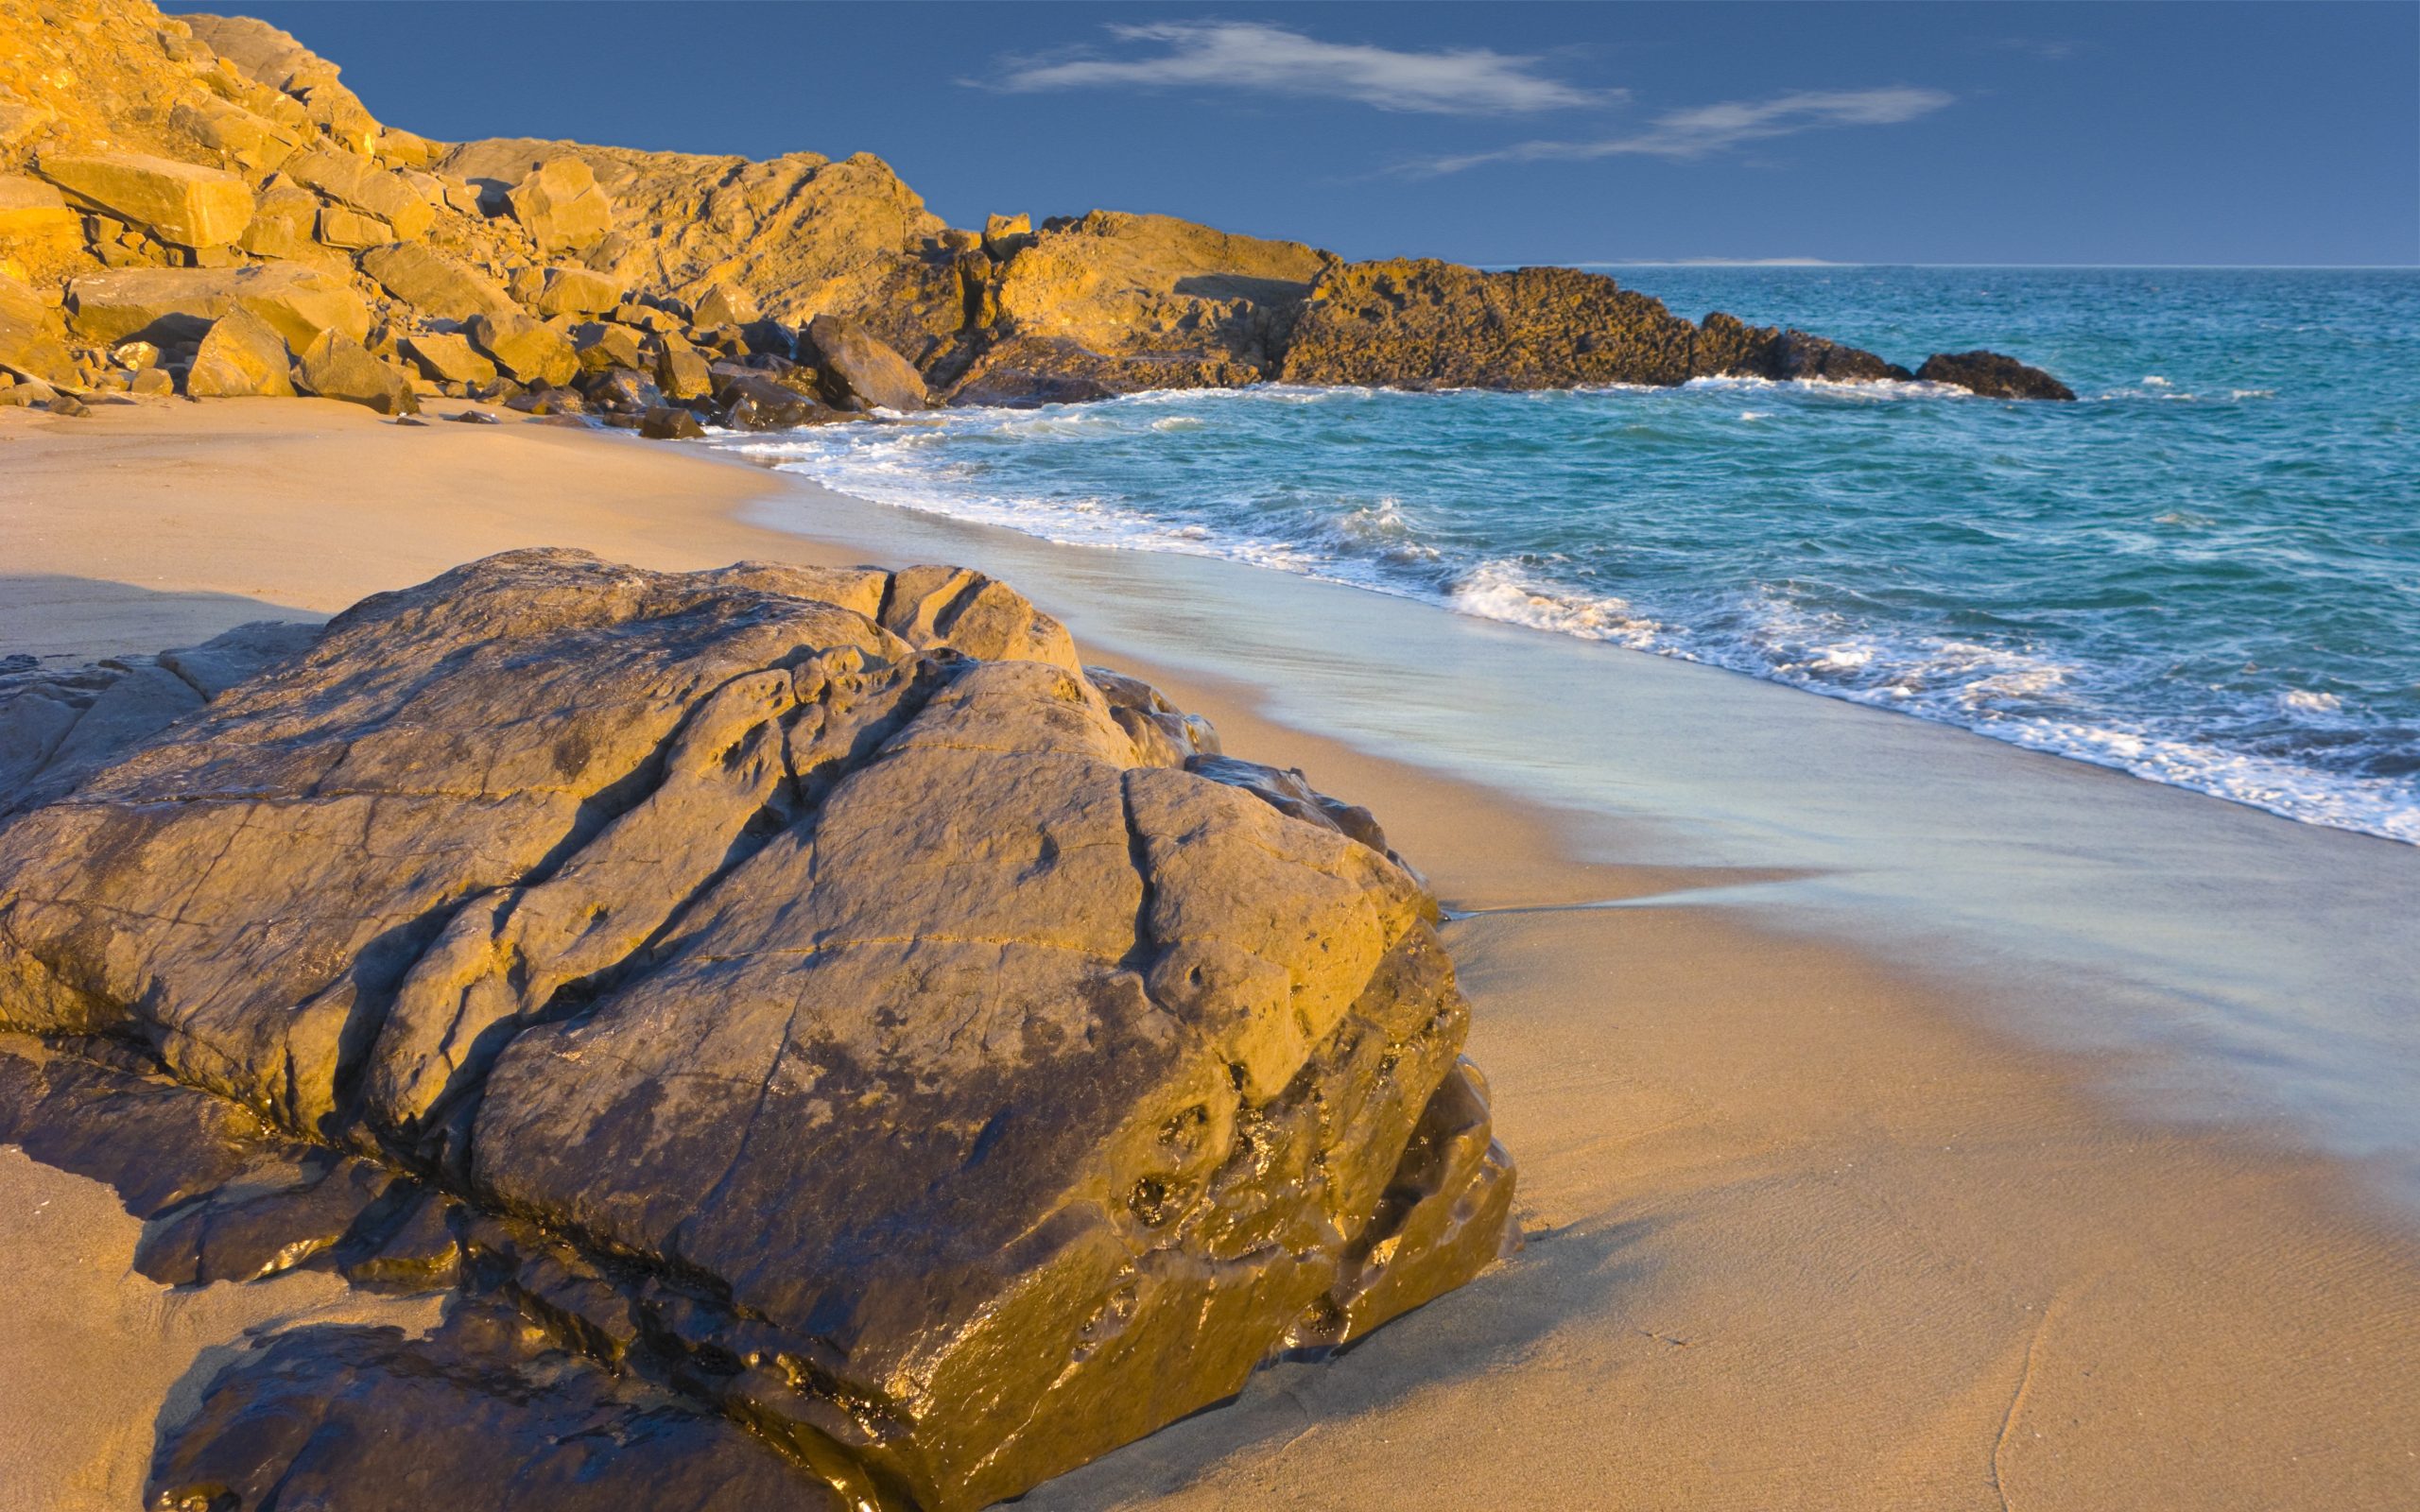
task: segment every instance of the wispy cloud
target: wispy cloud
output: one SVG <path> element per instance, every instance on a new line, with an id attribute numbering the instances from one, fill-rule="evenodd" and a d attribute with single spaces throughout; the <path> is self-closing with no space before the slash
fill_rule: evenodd
<path id="1" fill-rule="evenodd" d="M 1530 141 L 1499 148 L 1431 159 L 1406 165 L 1404 171 L 1423 175 L 1447 174 L 1501 162 L 1582 161 L 1619 156 L 1651 156 L 1677 160 L 1700 159 L 1754 142 L 1830 128 L 1901 124 L 1927 115 L 1953 103 L 1954 96 L 1939 90 L 1901 86 L 1859 91 L 1801 91 L 1764 100 L 1726 102 L 1669 112 L 1653 119 L 1644 129 L 1625 135 L 1582 141 Z"/>
<path id="2" fill-rule="evenodd" d="M 1584 90 L 1536 72 L 1539 59 L 1478 49 L 1418 52 L 1322 41 L 1287 27 L 1263 23 L 1206 21 L 1111 26 L 1107 29 L 1121 43 L 1157 46 L 1147 55 L 1009 59 L 1002 76 L 976 82 L 1016 93 L 1090 89 L 1193 87 L 1347 99 L 1384 110 L 1457 114 L 1512 114 L 1617 102 L 1623 92 Z"/>

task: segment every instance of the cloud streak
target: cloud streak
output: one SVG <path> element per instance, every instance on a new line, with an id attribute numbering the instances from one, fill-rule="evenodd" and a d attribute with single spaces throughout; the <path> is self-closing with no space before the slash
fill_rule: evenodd
<path id="1" fill-rule="evenodd" d="M 1758 141 L 1832 128 L 1901 124 L 1928 115 L 1953 103 L 1954 96 L 1939 90 L 1901 86 L 1859 91 L 1799 91 L 1760 101 L 1732 101 L 1675 111 L 1658 116 L 1642 130 L 1621 136 L 1582 141 L 1530 141 L 1501 148 L 1431 159 L 1409 165 L 1405 171 L 1425 176 L 1456 173 L 1485 164 L 1509 162 L 1584 161 L 1621 156 L 1649 156 L 1682 161 L 1703 158 Z"/>
<path id="2" fill-rule="evenodd" d="M 1388 111 L 1455 114 L 1513 114 L 1604 104 L 1619 100 L 1623 92 L 1587 91 L 1537 73 L 1538 59 L 1477 49 L 1416 52 L 1322 41 L 1286 27 L 1263 23 L 1209 21 L 1112 26 L 1107 28 L 1121 43 L 1154 44 L 1161 50 L 1146 56 L 1013 60 L 988 86 L 1013 93 L 1114 88 L 1204 88 L 1344 99 Z"/>

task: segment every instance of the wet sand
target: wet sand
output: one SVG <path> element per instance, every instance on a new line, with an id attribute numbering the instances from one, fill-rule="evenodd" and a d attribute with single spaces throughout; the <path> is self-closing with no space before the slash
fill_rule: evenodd
<path id="1" fill-rule="evenodd" d="M 1281 658 L 1205 679 L 1202 655 L 1137 659 L 1131 637 L 1113 659 L 1213 719 L 1237 754 L 1303 767 L 1321 787 L 1370 805 L 1460 917 L 1447 933 L 1475 1007 L 1470 1053 L 1491 1077 L 1499 1136 L 1521 1162 L 1524 1253 L 1332 1362 L 1266 1370 L 1231 1408 L 1196 1417 L 1028 1495 L 1040 1508 L 1564 1506 L 1582 1508 L 2402 1508 L 2420 1497 L 2420 1259 L 2408 1211 L 2281 1122 L 2152 1119 L 2118 1092 L 2163 1078 L 2156 1044 L 2076 1048 L 2010 1005 L 2061 992 L 2055 966 L 2013 978 L 1914 950 L 1888 959 L 1790 890 L 1808 856 L 1753 837 L 1531 804 L 1306 732 Z M 774 504 L 796 529 L 865 509 L 694 452 L 543 425 L 392 427 L 345 406 L 301 401 L 103 408 L 82 422 L 0 413 L 0 650 L 84 657 L 185 644 L 245 618 L 320 613 L 495 549 L 558 543 L 667 569 L 752 558 L 856 561 L 870 553 L 754 524 Z M 251 1319 L 333 1299 L 227 1287 L 179 1299 L 125 1274 L 135 1228 L 101 1189 L 0 1151 L 0 1418 L 42 1425 L 0 1441 L 0 1506 L 128 1507 L 171 1384 Z M 1933 780 L 1977 783 L 2033 759 L 1950 730 L 1959 757 Z M 1063 608 L 1017 568 L 1031 553 L 959 532 L 960 553 Z M 1135 570 L 1137 601 L 1168 581 Z M 1410 705 L 1435 690 L 1369 690 Z M 1080 638 L 1110 615 L 1072 613 Z M 901 528 L 906 558 L 930 535 Z"/>

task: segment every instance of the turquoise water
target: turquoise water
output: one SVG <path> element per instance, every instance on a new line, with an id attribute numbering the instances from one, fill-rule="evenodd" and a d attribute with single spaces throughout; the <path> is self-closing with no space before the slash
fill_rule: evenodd
<path id="1" fill-rule="evenodd" d="M 1225 557 L 1739 672 L 1920 716 L 2320 823 L 2420 843 L 2420 290 L 2414 271 L 1673 268 L 1621 269 L 1621 279 L 1695 318 L 1710 309 L 1811 329 L 1904 361 L 1985 344 L 2047 367 L 2079 391 L 2079 404 L 1997 403 L 1916 385 L 1816 386 L 1715 380 L 1683 387 L 1513 395 L 1287 388 L 1156 395 L 1033 411 L 961 410 L 885 424 L 717 439 L 852 494 L 1080 544 Z"/>

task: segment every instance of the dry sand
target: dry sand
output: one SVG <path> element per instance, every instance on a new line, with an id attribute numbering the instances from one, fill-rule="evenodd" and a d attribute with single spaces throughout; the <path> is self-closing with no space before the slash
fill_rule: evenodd
<path id="1" fill-rule="evenodd" d="M 2404 1213 L 2377 1206 L 2343 1170 L 2259 1129 L 2137 1123 L 2095 1095 L 2096 1068 L 1995 1033 L 1986 989 L 1912 979 L 1821 939 L 1755 930 L 1733 911 L 1689 905 L 1692 871 L 1645 851 L 1616 867 L 1565 857 L 1566 819 L 1259 719 L 1249 691 L 1162 677 L 1180 704 L 1209 713 L 1237 753 L 1304 767 L 1322 787 L 1369 804 L 1462 918 L 1447 933 L 1475 1006 L 1470 1053 L 1492 1077 L 1499 1135 L 1521 1162 L 1524 1253 L 1331 1363 L 1264 1371 L 1233 1407 L 1194 1418 L 1030 1494 L 1034 1508 L 2409 1508 L 2420 1505 L 2420 1254 Z M 301 401 L 108 408 L 79 422 L 0 411 L 0 649 L 80 656 L 161 648 L 264 613 L 327 610 L 498 548 L 566 543 L 652 567 L 853 556 L 735 521 L 734 510 L 784 481 L 692 453 L 541 425 L 389 427 L 355 408 Z M 171 1298 L 124 1273 L 135 1228 L 101 1189 L 1 1151 L 0 1507 L 129 1507 L 169 1386 L 251 1319 L 334 1302 L 312 1279 Z M 1664 894 L 1652 907 L 1569 907 Z"/>

